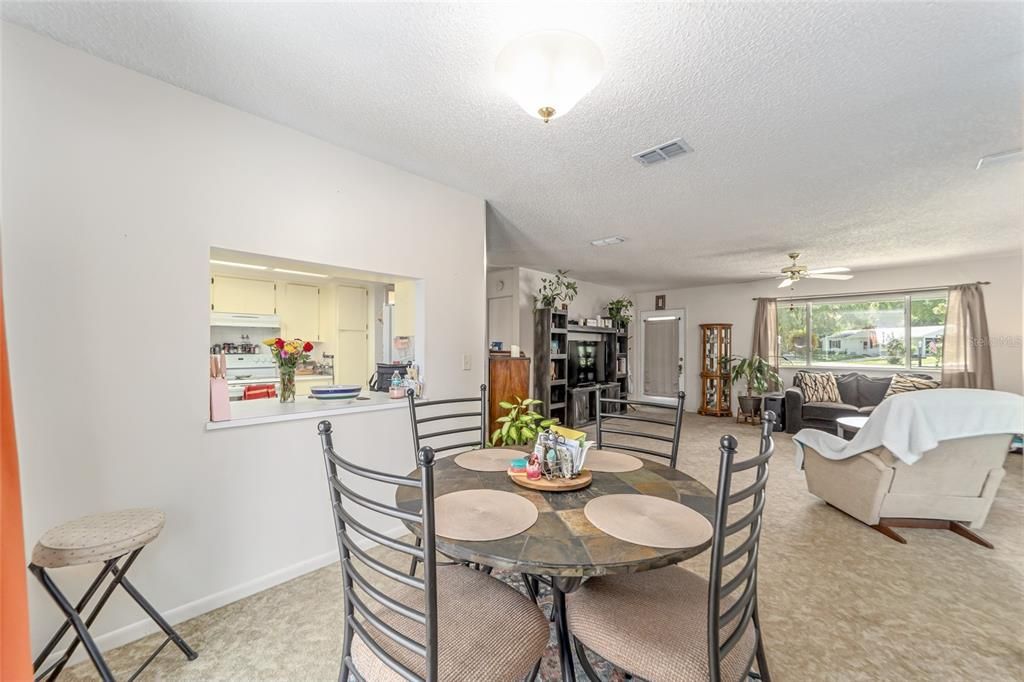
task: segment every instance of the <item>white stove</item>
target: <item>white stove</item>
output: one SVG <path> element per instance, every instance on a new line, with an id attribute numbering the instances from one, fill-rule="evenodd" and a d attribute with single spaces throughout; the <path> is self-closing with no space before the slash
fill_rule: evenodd
<path id="1" fill-rule="evenodd" d="M 226 377 L 228 381 L 230 399 L 241 399 L 245 386 L 255 384 L 275 384 L 280 379 L 277 364 L 270 353 L 261 353 L 259 354 L 237 355 L 226 355 Z"/>

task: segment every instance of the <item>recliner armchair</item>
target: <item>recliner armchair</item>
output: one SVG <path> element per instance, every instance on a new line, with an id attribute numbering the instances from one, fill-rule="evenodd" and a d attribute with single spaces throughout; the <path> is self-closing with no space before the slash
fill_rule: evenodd
<path id="1" fill-rule="evenodd" d="M 901 543 L 907 542 L 893 527 L 947 528 L 983 546 L 993 548 L 989 542 L 969 529 L 978 529 L 983 526 L 1005 473 L 1003 467 L 1012 436 L 1007 434 L 975 436 L 943 441 L 911 466 L 896 458 L 885 448 L 880 447 L 844 460 L 827 459 L 809 446 L 804 445 L 804 466 L 809 491 L 831 505 Z"/>

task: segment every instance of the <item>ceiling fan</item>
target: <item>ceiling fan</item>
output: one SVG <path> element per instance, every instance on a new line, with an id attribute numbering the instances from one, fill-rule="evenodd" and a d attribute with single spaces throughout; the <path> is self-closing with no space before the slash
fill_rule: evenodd
<path id="1" fill-rule="evenodd" d="M 788 265 L 780 269 L 781 275 L 773 272 L 766 272 L 762 274 L 775 274 L 777 279 L 783 280 L 777 288 L 785 288 L 803 279 L 818 279 L 847 280 L 853 278 L 852 274 L 839 274 L 851 271 L 846 267 L 832 267 L 811 269 L 797 262 L 801 254 L 797 252 L 792 252 L 786 255 L 793 261 Z"/>

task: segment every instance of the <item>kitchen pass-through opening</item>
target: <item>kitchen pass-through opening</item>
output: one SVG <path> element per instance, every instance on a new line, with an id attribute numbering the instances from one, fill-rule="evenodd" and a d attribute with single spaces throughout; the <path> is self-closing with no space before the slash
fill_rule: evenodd
<path id="1" fill-rule="evenodd" d="M 390 389 L 392 365 L 408 385 L 421 377 L 422 340 L 415 335 L 422 311 L 421 282 L 410 278 L 256 254 L 212 248 L 209 259 L 210 375 L 221 382 L 211 382 L 211 421 L 221 421 L 328 407 L 332 408 L 379 399 L 380 389 Z M 282 364 L 271 345 L 279 338 L 277 355 L 292 355 L 294 383 L 286 366 L 282 385 Z M 217 392 L 227 386 L 227 414 Z M 282 393 L 290 399 L 293 392 L 294 399 L 282 404 Z"/>

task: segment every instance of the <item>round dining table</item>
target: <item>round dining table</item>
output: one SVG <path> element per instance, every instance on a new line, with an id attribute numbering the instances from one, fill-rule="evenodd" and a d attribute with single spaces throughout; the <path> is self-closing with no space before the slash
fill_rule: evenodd
<path id="1" fill-rule="evenodd" d="M 513 482 L 506 472 L 481 472 L 460 467 L 452 457 L 437 460 L 434 466 L 435 497 L 465 490 L 488 489 L 514 493 L 532 502 L 538 510 L 538 520 L 527 530 L 507 538 L 488 541 L 465 541 L 436 536 L 436 550 L 450 558 L 523 575 L 530 591 L 532 577 L 538 577 L 551 588 L 563 681 L 576 681 L 565 607 L 565 594 L 578 588 L 586 577 L 651 570 L 674 564 L 699 554 L 710 546 L 710 538 L 699 545 L 681 548 L 655 548 L 624 541 L 603 532 L 590 523 L 583 510 L 590 500 L 609 494 L 636 494 L 656 496 L 680 503 L 697 511 L 714 524 L 715 493 L 689 475 L 654 461 L 642 459 L 643 466 L 633 471 L 616 473 L 592 472 L 593 484 L 581 490 L 565 492 L 541 492 L 522 487 Z M 408 511 L 419 512 L 421 508 L 420 490 L 401 486 L 396 493 L 396 506 Z M 407 524 L 414 533 L 420 532 L 419 525 Z M 418 478 L 418 469 L 409 475 Z"/>

